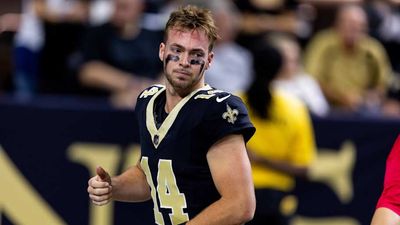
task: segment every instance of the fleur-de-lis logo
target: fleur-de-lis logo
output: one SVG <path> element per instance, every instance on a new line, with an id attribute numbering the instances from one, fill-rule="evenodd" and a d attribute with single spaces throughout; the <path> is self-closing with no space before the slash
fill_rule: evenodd
<path id="1" fill-rule="evenodd" d="M 234 124 L 237 119 L 237 117 L 239 113 L 240 112 L 236 109 L 232 109 L 228 104 L 226 104 L 227 108 L 227 111 L 222 114 L 222 118 L 227 120 L 227 122 Z"/>

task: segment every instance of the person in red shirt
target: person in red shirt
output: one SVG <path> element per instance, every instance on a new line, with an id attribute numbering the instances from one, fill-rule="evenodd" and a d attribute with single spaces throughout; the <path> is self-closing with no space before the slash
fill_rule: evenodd
<path id="1" fill-rule="evenodd" d="M 396 140 L 389 155 L 387 159 L 386 165 L 386 169 L 384 183 L 384 188 L 382 193 L 378 201 L 375 212 L 372 219 L 371 225 L 400 225 L 400 134 Z"/>

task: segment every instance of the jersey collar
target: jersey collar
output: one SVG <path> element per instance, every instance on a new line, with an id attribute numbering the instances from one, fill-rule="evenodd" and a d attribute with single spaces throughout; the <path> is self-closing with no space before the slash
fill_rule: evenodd
<path id="1" fill-rule="evenodd" d="M 178 114 L 183 107 L 190 99 L 194 95 L 200 91 L 205 90 L 211 90 L 212 88 L 208 85 L 203 87 L 196 90 L 192 92 L 180 101 L 172 110 L 168 115 L 159 128 L 157 129 L 153 111 L 154 111 L 154 106 L 155 100 L 161 93 L 165 92 L 166 87 L 162 87 L 156 94 L 152 96 L 147 106 L 146 111 L 146 125 L 147 129 L 151 136 L 153 145 L 157 149 L 160 144 L 165 137 L 172 125 L 178 115 Z"/>

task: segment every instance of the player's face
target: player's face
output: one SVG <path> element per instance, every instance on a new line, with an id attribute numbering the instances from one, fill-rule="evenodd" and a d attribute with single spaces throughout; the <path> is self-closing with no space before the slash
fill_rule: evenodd
<path id="1" fill-rule="evenodd" d="M 210 43 L 204 31 L 202 30 L 184 30 L 173 28 L 168 31 L 166 43 L 161 43 L 160 47 L 159 56 L 164 65 L 164 72 L 168 83 L 177 91 L 190 92 L 203 86 L 204 86 L 204 73 L 209 67 L 213 57 L 213 53 L 208 50 Z"/>

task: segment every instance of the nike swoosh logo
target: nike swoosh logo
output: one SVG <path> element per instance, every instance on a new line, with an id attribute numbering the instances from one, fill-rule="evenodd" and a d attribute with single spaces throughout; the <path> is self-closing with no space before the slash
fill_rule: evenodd
<path id="1" fill-rule="evenodd" d="M 216 98 L 216 101 L 220 103 L 221 102 L 230 97 L 232 95 L 230 94 L 221 98 L 219 97 Z"/>

